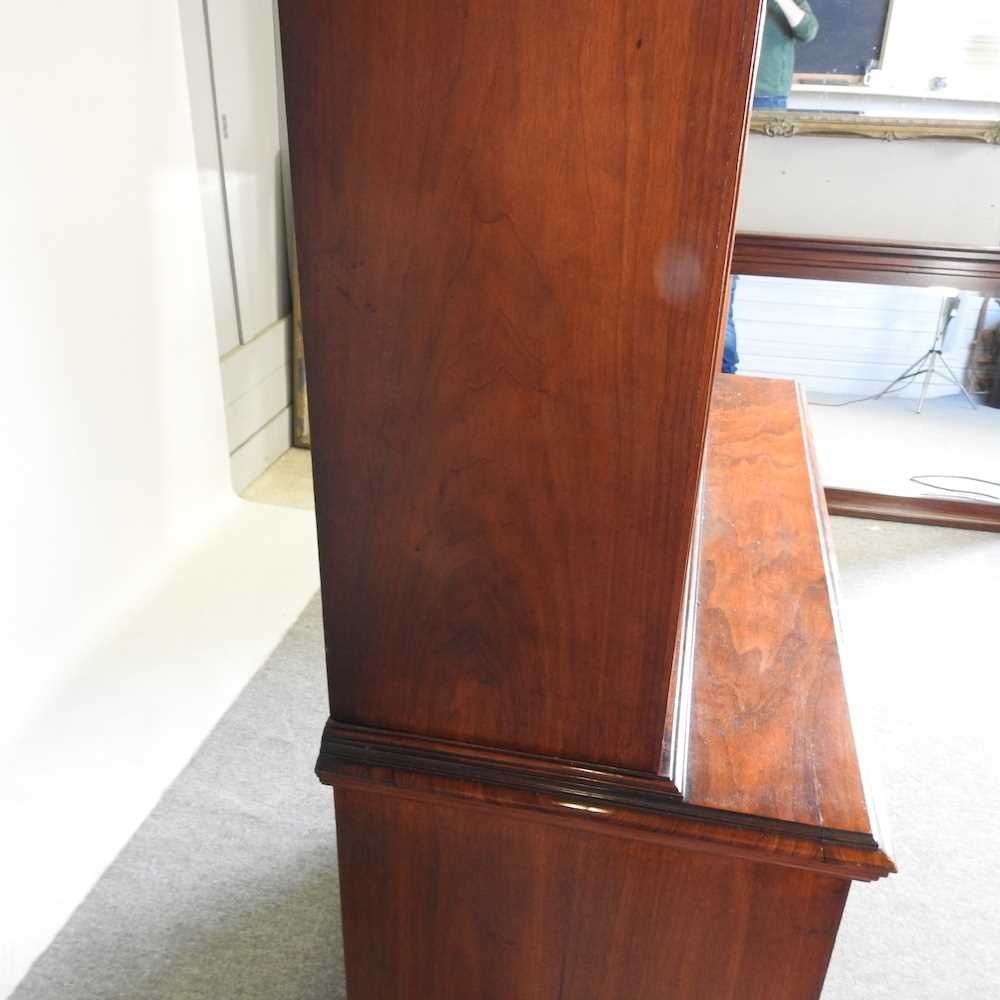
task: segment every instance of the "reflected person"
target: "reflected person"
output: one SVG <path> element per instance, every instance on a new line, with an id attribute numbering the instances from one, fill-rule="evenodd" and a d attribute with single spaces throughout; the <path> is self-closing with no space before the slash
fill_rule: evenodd
<path id="1" fill-rule="evenodd" d="M 811 41 L 817 36 L 819 24 L 807 0 L 767 0 L 766 12 L 753 103 L 754 110 L 785 110 L 792 83 L 797 44 Z M 723 373 L 736 373 L 739 362 L 733 309 L 737 280 L 734 276 L 731 281 L 730 298 L 722 365 Z"/>
<path id="2" fill-rule="evenodd" d="M 819 24 L 807 0 L 767 0 L 766 11 L 753 102 L 754 109 L 785 109 L 791 88 L 795 64 L 797 44 L 811 42 L 817 36 Z"/>

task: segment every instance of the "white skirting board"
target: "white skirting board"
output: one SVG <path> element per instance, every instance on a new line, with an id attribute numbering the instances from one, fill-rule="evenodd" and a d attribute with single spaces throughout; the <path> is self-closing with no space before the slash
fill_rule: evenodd
<path id="1" fill-rule="evenodd" d="M 221 360 L 222 379 L 233 488 L 239 494 L 291 446 L 290 317 L 285 317 L 261 333 L 247 344 L 229 352 Z"/>
<path id="2" fill-rule="evenodd" d="M 314 519 L 312 512 L 234 500 L 232 511 L 198 548 L 182 556 L 154 591 L 89 652 L 0 763 L 0 896 L 0 998 L 9 993 L 101 875 L 319 587 Z"/>
<path id="3" fill-rule="evenodd" d="M 227 407 L 227 427 L 230 455 L 234 453 L 248 442 L 279 414 L 291 405 L 290 373 L 288 364 L 283 364 L 251 391 Z"/>
<path id="4" fill-rule="evenodd" d="M 233 489 L 239 495 L 272 464 L 291 447 L 291 407 L 286 405 L 282 410 L 230 456 Z"/>

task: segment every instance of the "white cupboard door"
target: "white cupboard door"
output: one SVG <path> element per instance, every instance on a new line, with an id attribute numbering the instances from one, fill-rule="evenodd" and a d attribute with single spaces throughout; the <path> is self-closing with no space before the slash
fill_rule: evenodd
<path id="1" fill-rule="evenodd" d="M 280 156 L 277 68 L 272 0 L 206 0 L 220 143 L 232 259 L 242 342 L 246 343 L 290 312 Z"/>

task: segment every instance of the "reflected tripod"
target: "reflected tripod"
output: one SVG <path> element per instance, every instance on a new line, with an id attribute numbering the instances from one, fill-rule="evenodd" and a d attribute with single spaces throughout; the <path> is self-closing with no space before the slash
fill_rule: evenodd
<path id="1" fill-rule="evenodd" d="M 972 409 L 976 410 L 976 404 L 943 355 L 944 347 L 949 328 L 958 311 L 960 300 L 960 296 L 948 296 L 943 301 L 933 342 L 931 348 L 913 362 L 895 382 L 900 382 L 907 378 L 925 374 L 916 413 L 920 413 L 925 402 L 932 377 L 936 375 L 957 387 L 962 393 Z"/>

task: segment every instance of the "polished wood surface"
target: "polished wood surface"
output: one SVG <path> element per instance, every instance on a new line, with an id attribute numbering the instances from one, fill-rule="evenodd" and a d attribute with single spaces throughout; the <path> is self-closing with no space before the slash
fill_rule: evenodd
<path id="1" fill-rule="evenodd" d="M 479 779 L 456 776 L 388 753 L 364 762 L 344 756 L 324 756 L 321 777 L 336 788 L 388 789 L 403 798 L 433 804 L 445 799 L 464 801 L 499 816 L 514 814 L 571 829 L 583 829 L 631 841 L 641 841 L 816 873 L 845 880 L 874 882 L 897 871 L 891 856 L 871 838 L 820 829 L 810 829 L 787 823 L 698 808 L 669 798 L 640 800 L 626 791 L 607 796 L 592 788 L 584 793 L 568 779 L 564 792 L 516 781 L 501 784 L 487 776 Z"/>
<path id="2" fill-rule="evenodd" d="M 537 997 L 541 1000 L 811 1000 L 818 999 L 851 880 L 877 880 L 894 871 L 873 806 L 864 793 L 836 640 L 835 599 L 828 582 L 826 517 L 815 477 L 801 398 L 792 383 L 724 376 L 717 385 L 710 422 L 702 501 L 688 752 L 684 799 L 661 777 L 329 722 L 318 764 L 320 776 L 335 786 L 348 989 L 351 1000 Z"/>
<path id="3" fill-rule="evenodd" d="M 804 424 L 804 404 L 793 382 L 723 375 L 718 382 L 709 437 L 690 750 L 685 799 L 692 804 L 834 829 L 870 833 L 871 826 L 853 734 L 840 657 L 837 615 L 824 527 L 825 514 Z"/>
<path id="4" fill-rule="evenodd" d="M 736 233 L 731 273 L 739 274 L 926 287 L 947 286 L 994 296 L 1000 293 L 1000 250 L 994 248 L 933 244 L 901 243 L 750 233 Z"/>
<path id="5" fill-rule="evenodd" d="M 502 816 L 467 803 L 417 801 L 373 790 L 338 787 L 336 799 L 348 993 L 352 1000 L 551 1000 L 814 1000 L 819 996 L 850 882 L 817 874 L 608 836 L 597 830 L 563 828 L 510 813 Z"/>
<path id="6" fill-rule="evenodd" d="M 407 795 L 444 796 L 547 815 L 547 821 L 588 822 L 661 842 L 859 879 L 876 879 L 894 870 L 873 803 L 864 791 L 862 759 L 855 744 L 837 639 L 836 601 L 828 581 L 826 519 L 814 472 L 802 401 L 793 383 L 733 376 L 720 378 L 713 403 L 706 463 L 696 612 L 687 768 L 677 781 L 597 766 L 502 752 L 489 748 L 330 722 L 325 732 L 317 770 L 328 784 L 369 783 Z"/>
<path id="7" fill-rule="evenodd" d="M 851 880 L 875 880 L 894 870 L 872 802 L 866 797 L 841 675 L 822 506 L 797 395 L 789 384 L 724 379 L 716 385 L 738 175 L 760 2 L 513 0 L 281 0 L 280 13 L 313 446 L 331 708 L 316 771 L 335 787 L 346 966 L 350 1000 L 807 1000 L 818 997 Z"/>
<path id="8" fill-rule="evenodd" d="M 995 532 L 1000 530 L 1000 504 L 934 497 L 896 496 L 828 486 L 825 491 L 827 505 L 831 515 Z"/>
<path id="9" fill-rule="evenodd" d="M 607 3 L 387 0 L 283 0 L 281 23 L 310 402 L 332 711 L 337 721 L 656 773 L 659 769 L 699 470 L 719 338 L 759 4 L 754 0 L 707 6 L 695 0 Z"/>

